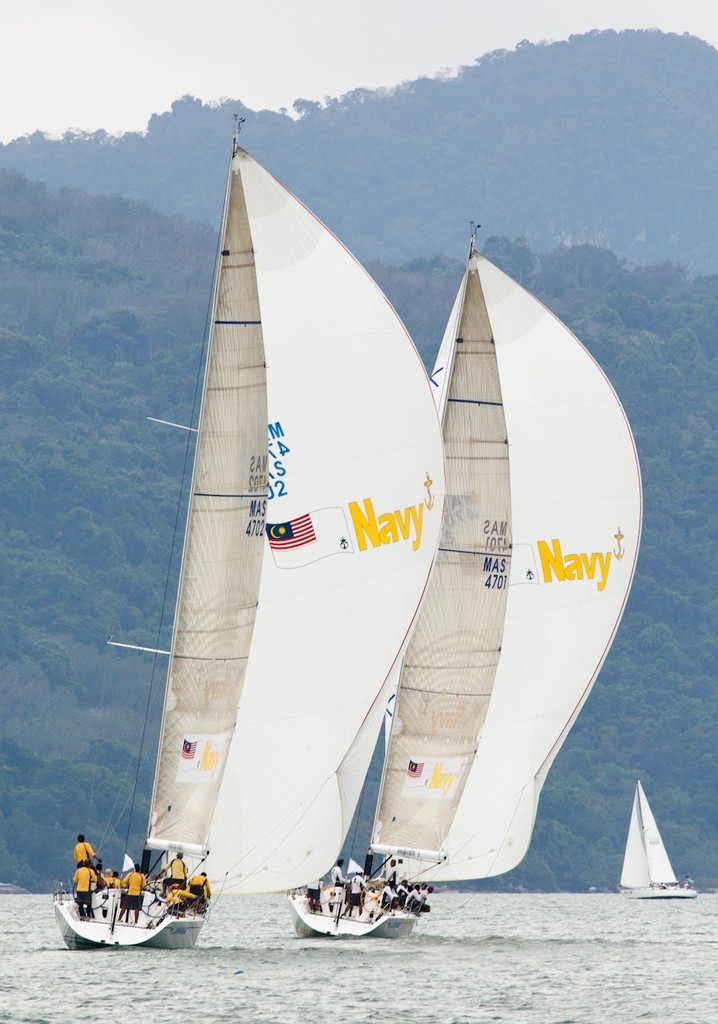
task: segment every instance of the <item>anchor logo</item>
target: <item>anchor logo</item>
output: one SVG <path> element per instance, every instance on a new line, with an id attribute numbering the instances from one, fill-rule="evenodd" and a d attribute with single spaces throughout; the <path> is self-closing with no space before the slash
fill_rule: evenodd
<path id="1" fill-rule="evenodd" d="M 430 512 L 433 508 L 435 503 L 435 499 L 431 492 L 431 486 L 433 485 L 433 481 L 430 477 L 429 473 L 427 471 L 424 485 L 427 490 L 427 495 L 425 499 L 425 505 Z"/>
<path id="2" fill-rule="evenodd" d="M 617 551 L 614 547 L 613 552 L 617 560 L 621 560 L 625 556 L 625 551 L 626 550 L 622 549 L 621 542 L 624 538 L 624 535 L 622 534 L 620 526 L 617 528 L 617 532 L 614 536 L 617 542 L 618 549 Z"/>

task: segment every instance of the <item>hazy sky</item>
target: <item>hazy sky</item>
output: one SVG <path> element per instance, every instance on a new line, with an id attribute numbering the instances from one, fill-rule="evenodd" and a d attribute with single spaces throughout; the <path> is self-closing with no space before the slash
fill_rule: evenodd
<path id="1" fill-rule="evenodd" d="M 0 0 L 0 142 L 38 130 L 60 133 L 68 128 L 142 131 L 151 115 L 168 109 L 173 101 L 188 93 L 208 102 L 228 97 L 241 100 L 252 109 L 289 107 L 297 97 L 320 100 L 359 87 L 387 86 L 466 65 L 490 50 L 514 47 L 518 41 L 558 40 L 596 28 L 652 28 L 695 35 L 718 47 L 718 3 L 703 0 L 502 0 L 254 0 Z"/>

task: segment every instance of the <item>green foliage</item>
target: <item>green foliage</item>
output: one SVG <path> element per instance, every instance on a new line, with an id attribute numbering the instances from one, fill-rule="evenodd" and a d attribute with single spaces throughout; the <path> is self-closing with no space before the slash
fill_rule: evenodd
<path id="1" fill-rule="evenodd" d="M 0 690 L 4 710 L 0 744 L 0 878 L 36 889 L 47 888 L 54 877 L 67 878 L 73 835 L 82 830 L 117 864 L 129 825 L 131 853 L 136 853 L 145 819 L 163 679 L 140 655 L 105 648 L 106 635 L 148 646 L 166 646 L 173 588 L 164 596 L 173 535 L 182 538 L 181 467 L 192 455 L 185 434 L 147 423 L 146 415 L 191 424 L 212 253 L 211 235 L 130 203 L 65 192 L 55 195 L 14 175 L 0 175 L 0 235 L 5 238 L 6 273 L 0 274 L 0 463 L 4 484 L 0 492 Z M 523 239 L 489 236 L 483 247 L 567 322 L 603 366 L 621 398 L 637 439 L 645 490 L 644 530 L 636 580 L 620 631 L 593 692 L 547 778 L 529 856 L 512 874 L 483 884 L 499 888 L 613 888 L 617 883 L 635 779 L 641 777 L 679 873 L 688 871 L 704 886 L 718 886 L 718 836 L 715 667 L 717 656 L 715 577 L 718 524 L 715 509 L 718 444 L 718 277 L 693 278 L 672 262 L 634 268 L 608 250 L 583 244 L 536 256 Z M 457 261 L 439 257 L 371 267 L 431 366 L 464 267 Z M 127 818 L 146 706 L 150 722 L 132 823 Z M 368 795 L 363 802 L 353 855 L 361 859 L 373 809 Z M 84 287 L 96 259 L 119 267 L 117 274 L 102 270 L 92 288 Z M 52 228 L 52 259 L 34 259 Z M 149 241 L 137 248 L 137 232 Z"/>
<path id="2" fill-rule="evenodd" d="M 223 170 L 227 163 L 234 113 L 245 117 L 241 141 L 324 220 L 360 258 L 399 262 L 421 253 L 463 254 L 471 220 L 480 220 L 486 233 L 526 237 L 535 251 L 548 252 L 560 243 L 594 243 L 637 261 L 681 260 L 698 272 L 716 272 L 718 121 L 718 52 L 692 36 L 633 30 L 592 32 L 563 41 L 489 52 L 456 73 L 407 82 L 392 90 L 357 89 L 321 102 L 297 98 L 293 113 L 249 110 L 236 98 L 207 106 L 187 95 L 151 117 L 146 131 L 115 138 L 102 131 L 86 134 L 70 130 L 59 141 L 36 133 L 0 147 L 0 167 L 37 177 L 54 187 L 68 186 L 145 200 L 164 212 L 216 224 L 220 216 Z M 107 253 L 85 268 L 81 254 L 63 250 L 62 230 L 46 223 L 32 258 L 45 263 L 75 259 L 78 271 L 101 286 L 121 271 Z M 35 207 L 18 205 L 16 221 L 40 228 L 45 210 L 41 200 Z"/>

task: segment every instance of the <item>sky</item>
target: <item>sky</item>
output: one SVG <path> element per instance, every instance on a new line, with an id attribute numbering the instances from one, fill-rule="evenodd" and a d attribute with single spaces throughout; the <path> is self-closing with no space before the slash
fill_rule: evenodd
<path id="1" fill-rule="evenodd" d="M 169 110 L 173 101 L 189 94 L 207 102 L 228 98 L 241 100 L 250 110 L 291 108 L 295 99 L 323 100 L 359 88 L 390 87 L 415 78 L 450 73 L 494 49 L 512 49 L 523 39 L 533 42 L 559 40 L 594 29 L 653 28 L 698 36 L 718 48 L 718 4 L 701 0 L 461 0 L 189 0 L 0 0 L 0 143 L 40 130 L 56 136 L 67 130 L 143 131 L 151 115 Z"/>

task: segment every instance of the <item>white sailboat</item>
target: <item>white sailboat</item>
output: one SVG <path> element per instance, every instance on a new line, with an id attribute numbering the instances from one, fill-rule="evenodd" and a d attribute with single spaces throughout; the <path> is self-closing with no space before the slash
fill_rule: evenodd
<path id="1" fill-rule="evenodd" d="M 204 864 L 215 894 L 275 891 L 306 883 L 336 856 L 352 815 L 373 747 L 387 674 L 400 656 L 425 588 L 438 542 L 445 484 L 441 432 L 428 378 L 404 327 L 376 285 L 340 242 L 292 195 L 238 146 L 234 139 L 213 322 L 158 761 L 146 847 L 159 853 L 178 851 Z M 197 913 L 174 917 L 156 894 L 148 893 L 137 926 L 119 922 L 113 905 L 106 917 L 80 921 L 74 902 L 58 897 L 55 911 L 66 943 L 72 948 L 105 945 L 192 946 L 205 919 Z"/>
<path id="2" fill-rule="evenodd" d="M 679 886 L 654 817 L 640 782 L 637 781 L 620 883 L 622 891 L 627 897 L 639 899 L 694 899 L 698 894 L 690 883 Z"/>
<path id="3" fill-rule="evenodd" d="M 474 250 L 472 242 L 468 264 L 432 375 L 442 423 L 447 465 L 446 504 L 439 550 L 422 608 L 404 660 L 370 849 L 375 857 L 397 860 L 399 875 L 411 880 L 450 881 L 485 878 L 508 871 L 522 861 L 530 842 L 540 792 L 548 770 L 587 697 L 615 636 L 633 578 L 641 530 L 641 485 L 636 449 L 623 409 L 602 370 L 576 338 L 543 305 Z M 377 915 L 364 915 L 364 929 L 339 921 L 334 932 L 319 928 L 297 899 L 292 903 L 301 928 L 331 934 L 379 935 Z"/>

